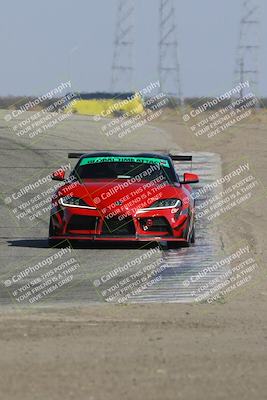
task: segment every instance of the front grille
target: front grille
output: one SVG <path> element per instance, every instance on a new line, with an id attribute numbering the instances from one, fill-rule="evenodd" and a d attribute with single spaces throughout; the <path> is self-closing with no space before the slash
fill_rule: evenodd
<path id="1" fill-rule="evenodd" d="M 97 217 L 91 216 L 73 215 L 75 216 L 72 216 L 67 228 L 67 230 L 95 230 L 96 227 Z"/>
<path id="2" fill-rule="evenodd" d="M 140 219 L 140 223 L 142 227 L 142 229 L 146 231 L 147 232 L 152 232 L 150 231 L 157 232 L 166 232 L 166 231 L 171 234 L 172 232 L 169 224 L 167 220 L 163 217 L 153 217 L 149 218 L 142 218 Z M 153 224 L 151 226 L 147 225 L 147 220 L 152 220 L 153 222 Z"/>
<path id="3" fill-rule="evenodd" d="M 135 226 L 132 218 L 128 217 L 121 220 L 117 218 L 109 218 L 111 219 L 106 218 L 103 223 L 103 225 L 102 234 L 116 236 L 114 235 L 123 236 L 135 235 Z"/>

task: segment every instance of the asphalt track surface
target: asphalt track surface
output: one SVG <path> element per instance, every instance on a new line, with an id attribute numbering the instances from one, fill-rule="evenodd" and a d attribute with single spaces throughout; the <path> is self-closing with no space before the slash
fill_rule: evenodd
<path id="1" fill-rule="evenodd" d="M 1 250 L 0 267 L 0 305 L 17 307 L 24 306 L 63 306 L 103 302 L 140 302 L 194 302 L 200 292 L 200 288 L 223 271 L 218 271 L 191 281 L 191 277 L 197 276 L 206 266 L 211 265 L 218 259 L 217 250 L 221 247 L 219 231 L 214 232 L 208 222 L 204 219 L 198 220 L 196 228 L 196 244 L 189 248 L 167 250 L 154 244 L 108 244 L 79 245 L 69 250 L 67 245 L 64 255 L 57 256 L 60 249 L 51 249 L 47 247 L 47 239 L 50 199 L 55 183 L 43 179 L 60 166 L 68 164 L 67 151 L 96 149 L 133 150 L 158 150 L 164 148 L 172 148 L 179 152 L 179 147 L 170 141 L 167 133 L 151 125 L 143 127 L 137 140 L 122 143 L 118 146 L 103 144 L 103 138 L 99 132 L 99 123 L 87 118 L 80 118 L 76 116 L 62 124 L 44 137 L 32 139 L 16 136 L 4 121 L 0 127 L 1 153 L 0 176 L 1 198 L 0 246 Z M 214 153 L 194 153 L 193 172 L 200 174 L 201 180 L 196 190 L 220 177 L 221 173 L 220 158 Z M 153 278 L 159 278 L 154 283 L 145 287 L 135 283 L 140 276 L 147 282 L 140 271 L 153 271 Z M 176 168 L 180 175 L 188 169 L 188 165 L 177 163 Z M 42 281 L 43 285 L 41 290 L 27 295 L 33 284 L 37 286 Z M 131 266 L 122 273 L 114 272 L 119 267 L 123 267 L 132 261 Z M 29 273 L 24 271 L 30 266 L 35 266 L 41 262 L 39 269 Z M 56 269 L 56 274 L 61 273 L 59 281 L 53 281 L 51 270 Z M 125 288 L 124 294 L 116 297 L 117 289 Z M 154 134 L 153 149 L 149 139 Z M 140 289 L 138 293 L 133 294 L 133 289 Z M 148 267 L 154 262 L 154 270 Z M 206 197 L 201 197 L 198 201 L 204 201 Z M 30 190 L 24 189 L 32 184 Z M 146 259 L 146 254 L 153 254 Z"/>

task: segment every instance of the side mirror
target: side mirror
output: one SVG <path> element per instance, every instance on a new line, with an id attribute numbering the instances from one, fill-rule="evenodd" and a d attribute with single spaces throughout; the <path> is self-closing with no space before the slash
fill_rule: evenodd
<path id="1" fill-rule="evenodd" d="M 180 183 L 184 184 L 188 184 L 197 183 L 199 182 L 199 176 L 196 174 L 188 173 L 184 173 L 184 180 Z"/>
<path id="2" fill-rule="evenodd" d="M 61 169 L 58 170 L 53 172 L 51 178 L 52 176 L 52 180 L 60 181 L 64 181 L 65 177 L 65 171 Z"/>

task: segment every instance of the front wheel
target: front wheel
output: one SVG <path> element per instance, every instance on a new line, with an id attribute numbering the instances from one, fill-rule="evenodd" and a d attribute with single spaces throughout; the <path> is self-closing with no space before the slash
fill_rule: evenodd
<path id="1" fill-rule="evenodd" d="M 194 244 L 195 242 L 195 227 L 193 226 L 190 239 L 190 243 Z"/>
<path id="2" fill-rule="evenodd" d="M 49 231 L 48 246 L 51 247 L 59 247 L 59 244 L 62 243 L 62 240 L 55 239 L 51 239 L 50 237 L 55 235 L 55 231 L 52 223 L 51 216 L 50 218 L 49 227 Z"/>
<path id="3" fill-rule="evenodd" d="M 189 242 L 172 241 L 168 241 L 167 244 L 167 248 L 169 249 L 173 249 L 184 248 L 189 247 Z"/>
<path id="4" fill-rule="evenodd" d="M 52 239 L 48 238 L 48 247 L 60 247 L 59 244 L 63 242 L 55 239 Z"/>

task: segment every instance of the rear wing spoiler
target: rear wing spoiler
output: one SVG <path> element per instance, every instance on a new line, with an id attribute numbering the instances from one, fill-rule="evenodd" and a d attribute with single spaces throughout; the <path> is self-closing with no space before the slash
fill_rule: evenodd
<path id="1" fill-rule="evenodd" d="M 192 162 L 192 156 L 190 155 L 176 155 L 169 153 L 165 151 L 166 152 L 162 152 L 162 154 L 168 155 L 173 161 L 185 161 Z M 68 153 L 68 158 L 71 159 L 78 159 L 84 155 L 89 153 L 84 152 L 82 153 L 76 152 L 72 152 L 74 153 Z M 92 150 L 90 151 L 95 152 L 99 151 L 101 150 Z M 114 150 L 110 151 L 113 152 L 114 152 Z M 161 153 L 160 151 L 158 152 Z M 105 151 L 107 151 L 106 149 Z"/>
<path id="2" fill-rule="evenodd" d="M 84 155 L 85 154 L 87 153 L 68 153 L 68 158 L 71 159 L 78 159 Z"/>
<path id="3" fill-rule="evenodd" d="M 169 154 L 170 158 L 174 161 L 185 161 L 192 162 L 192 156 L 190 155 L 175 155 Z"/>

